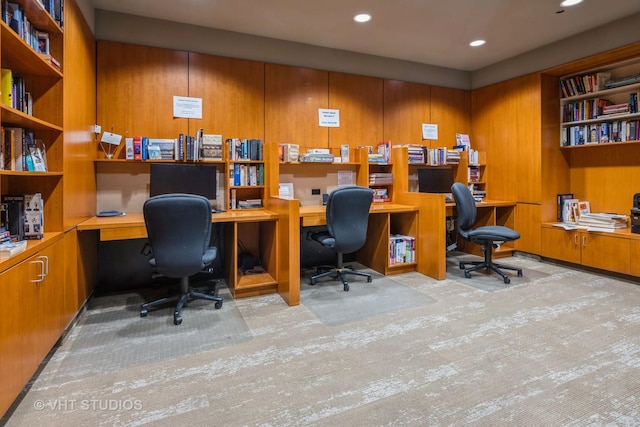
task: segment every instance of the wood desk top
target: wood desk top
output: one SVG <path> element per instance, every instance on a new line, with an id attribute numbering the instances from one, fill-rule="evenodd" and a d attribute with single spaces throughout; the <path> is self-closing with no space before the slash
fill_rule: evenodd
<path id="1" fill-rule="evenodd" d="M 79 224 L 77 228 L 79 231 L 96 230 L 100 231 L 100 241 L 144 238 L 147 236 L 143 213 L 131 213 L 123 216 L 111 217 L 93 217 L 86 220 Z M 212 222 L 256 222 L 274 220 L 278 219 L 278 214 L 274 212 L 264 209 L 248 209 L 246 210 L 236 210 L 216 213 L 212 214 Z"/>
<path id="2" fill-rule="evenodd" d="M 490 200 L 485 200 L 482 202 L 476 202 L 476 208 L 489 207 L 513 206 L 517 203 L 513 201 Z M 447 208 L 448 207 L 454 207 L 456 206 L 455 202 L 450 202 L 452 203 L 446 203 Z"/>
<path id="3" fill-rule="evenodd" d="M 326 219 L 325 215 L 326 211 L 326 206 L 322 205 L 313 205 L 309 206 L 300 206 L 300 217 L 302 226 L 317 226 L 326 224 Z M 407 212 L 417 211 L 418 209 L 413 206 L 394 203 L 372 203 L 370 211 L 371 214 L 382 213 Z"/>

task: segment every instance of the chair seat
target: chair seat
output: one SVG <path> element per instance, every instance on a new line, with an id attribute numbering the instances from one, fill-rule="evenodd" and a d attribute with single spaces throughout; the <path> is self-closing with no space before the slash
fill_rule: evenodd
<path id="1" fill-rule="evenodd" d="M 492 226 L 482 226 L 472 230 L 468 231 L 468 238 L 473 241 L 513 241 L 520 238 L 520 233 L 512 229 L 502 226 L 494 225 Z"/>
<path id="2" fill-rule="evenodd" d="M 315 240 L 322 244 L 322 245 L 326 247 L 333 248 L 335 245 L 335 238 L 330 235 L 329 233 L 325 232 L 319 232 L 318 233 L 314 233 L 311 237 Z"/>
<path id="3" fill-rule="evenodd" d="M 203 267 L 203 268 L 212 264 L 215 259 L 216 259 L 217 255 L 217 248 L 215 247 L 209 247 L 203 255 L 202 259 Z M 156 262 L 155 258 L 150 258 L 149 261 L 150 266 L 155 268 L 156 266 Z"/>

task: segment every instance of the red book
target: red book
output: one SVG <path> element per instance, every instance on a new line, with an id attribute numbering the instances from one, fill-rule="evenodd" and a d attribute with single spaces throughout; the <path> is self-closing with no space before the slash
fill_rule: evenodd
<path id="1" fill-rule="evenodd" d="M 134 159 L 135 160 L 142 160 L 142 138 L 139 136 L 134 136 L 133 139 Z"/>

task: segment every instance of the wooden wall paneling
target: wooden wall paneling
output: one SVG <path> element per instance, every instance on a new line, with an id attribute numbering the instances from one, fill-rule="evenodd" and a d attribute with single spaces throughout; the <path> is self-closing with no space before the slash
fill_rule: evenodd
<path id="1" fill-rule="evenodd" d="M 433 147 L 438 147 L 438 141 L 422 140 L 422 123 L 431 123 L 431 86 L 422 84 L 392 80 L 384 80 L 384 103 L 383 140 L 389 140 L 395 145 L 415 144 Z"/>
<path id="2" fill-rule="evenodd" d="M 188 118 L 173 118 L 173 96 L 188 96 L 188 56 L 187 52 L 99 40 L 97 50 L 97 108 L 98 122 L 104 131 L 111 131 L 126 136 L 143 136 L 159 138 L 175 138 L 180 133 L 188 134 Z"/>
<path id="3" fill-rule="evenodd" d="M 253 61 L 194 53 L 189 53 L 189 96 L 203 99 L 203 120 L 193 119 L 189 121 L 189 134 L 194 135 L 199 128 L 203 128 L 205 133 L 222 134 L 224 141 L 228 138 L 264 139 L 264 62 Z"/>
<path id="4" fill-rule="evenodd" d="M 612 145 L 604 144 L 591 147 L 582 147 L 564 150 L 570 153 L 571 168 L 570 173 L 570 180 L 571 190 L 576 198 L 589 201 L 592 212 L 614 212 L 628 215 L 633 203 L 633 195 L 640 192 L 640 188 L 637 183 L 640 172 L 640 146 L 636 144 L 620 144 Z"/>
<path id="5" fill-rule="evenodd" d="M 513 228 L 520 233 L 521 238 L 513 242 L 513 246 L 516 250 L 536 254 L 541 254 L 541 205 L 536 203 L 517 203 L 515 211 L 515 218 Z"/>
<path id="6" fill-rule="evenodd" d="M 559 79 L 554 76 L 542 74 L 542 106 L 541 165 L 541 214 L 540 218 L 542 222 L 552 222 L 557 220 L 557 194 L 570 193 L 570 180 L 568 159 L 570 153 L 559 149 L 560 143 L 560 122 Z"/>
<path id="7" fill-rule="evenodd" d="M 340 113 L 340 127 L 334 128 L 329 128 L 329 145 L 334 155 L 339 155 L 341 145 L 350 145 L 350 157 L 352 162 L 355 156 L 353 152 L 356 147 L 362 145 L 371 145 L 375 146 L 382 140 L 383 134 L 383 80 L 378 78 L 341 73 L 329 72 L 329 99 L 328 109 L 338 109 Z"/>
<path id="8" fill-rule="evenodd" d="M 541 126 L 540 75 L 533 74 L 503 82 L 473 91 L 472 96 L 472 123 L 471 146 L 487 153 L 487 167 L 488 197 L 492 199 L 510 200 L 522 202 L 540 203 L 541 156 L 540 152 Z"/>
<path id="9" fill-rule="evenodd" d="M 95 214 L 96 204 L 96 193 L 95 174 L 93 161 L 96 157 L 97 147 L 96 136 L 91 130 L 92 125 L 96 123 L 96 45 L 94 37 L 75 1 L 69 1 L 65 3 L 64 72 L 64 181 L 64 229 L 68 228 Z"/>
<path id="10" fill-rule="evenodd" d="M 437 145 L 442 146 L 451 147 L 456 144 L 456 133 L 471 134 L 471 91 L 434 86 L 431 86 L 431 123 L 438 125 L 438 136 Z M 432 144 L 437 143 L 434 140 Z"/>
<path id="11" fill-rule="evenodd" d="M 328 72 L 305 68 L 274 64 L 265 64 L 265 142 L 278 144 L 283 143 L 293 143 L 299 145 L 300 153 L 306 152 L 307 148 L 329 148 L 328 135 L 328 128 L 318 126 L 318 108 L 328 108 Z"/>

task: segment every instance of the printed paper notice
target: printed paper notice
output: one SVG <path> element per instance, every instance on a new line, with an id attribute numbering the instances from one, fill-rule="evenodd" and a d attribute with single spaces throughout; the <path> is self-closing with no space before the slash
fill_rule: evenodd
<path id="1" fill-rule="evenodd" d="M 319 109 L 319 127 L 340 127 L 340 123 L 339 110 L 337 109 Z"/>
<path id="2" fill-rule="evenodd" d="M 122 137 L 121 135 L 110 132 L 104 132 L 101 139 L 101 142 L 103 142 L 114 145 L 119 145 L 121 141 Z"/>
<path id="3" fill-rule="evenodd" d="M 438 125 L 436 124 L 428 124 L 424 123 L 423 125 L 422 123 L 422 139 L 426 139 L 437 140 L 438 138 Z"/>
<path id="4" fill-rule="evenodd" d="M 338 187 L 350 186 L 355 185 L 355 174 L 353 171 L 347 170 L 340 170 L 342 171 L 338 171 Z"/>
<path id="5" fill-rule="evenodd" d="M 174 96 L 173 99 L 173 116 L 181 118 L 202 119 L 202 98 Z"/>

